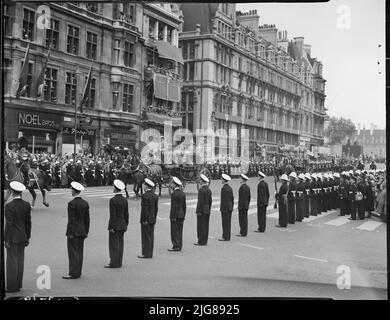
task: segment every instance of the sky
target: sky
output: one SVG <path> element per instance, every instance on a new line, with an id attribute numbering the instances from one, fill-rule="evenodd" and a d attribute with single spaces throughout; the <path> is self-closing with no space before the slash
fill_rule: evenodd
<path id="1" fill-rule="evenodd" d="M 287 30 L 288 40 L 301 36 L 305 38 L 304 42 L 311 45 L 311 56 L 316 58 L 323 63 L 323 77 L 327 80 L 325 90 L 326 96 L 325 105 L 328 109 L 328 115 L 350 119 L 358 126 L 370 129 L 371 124 L 376 125 L 378 129 L 384 129 L 386 125 L 385 80 L 385 0 L 330 0 L 329 2 L 319 3 L 237 3 L 236 10 L 247 12 L 256 8 L 260 19 L 259 24 L 275 24 L 278 30 Z"/>

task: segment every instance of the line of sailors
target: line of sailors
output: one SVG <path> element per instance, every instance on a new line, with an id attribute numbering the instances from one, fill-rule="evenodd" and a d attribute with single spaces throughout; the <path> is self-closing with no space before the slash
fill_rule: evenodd
<path id="1" fill-rule="evenodd" d="M 356 220 L 357 214 L 359 219 L 369 218 L 374 210 L 375 190 L 374 170 L 364 171 L 358 170 L 354 171 L 350 170 L 339 173 L 302 173 L 298 175 L 293 171 L 289 176 L 283 174 L 281 178 L 283 184 L 275 195 L 279 206 L 279 227 L 285 227 L 289 224 L 293 224 L 297 221 L 300 222 L 311 215 L 316 216 L 329 210 L 340 209 L 340 216 L 350 215 L 350 220 Z M 377 172 L 385 172 L 381 170 Z"/>
<path id="2" fill-rule="evenodd" d="M 374 208 L 375 187 L 373 183 L 376 175 L 384 179 L 385 170 L 376 170 L 362 171 L 358 170 L 339 173 L 301 173 L 297 175 L 294 171 L 288 176 L 284 173 L 281 178 L 282 184 L 275 196 L 279 205 L 279 223 L 276 227 L 283 227 L 329 210 L 340 208 L 340 216 L 351 215 L 350 220 L 356 220 L 356 212 L 360 219 L 364 219 L 367 211 L 369 218 Z M 13 180 L 10 184 L 13 200 L 5 205 L 5 216 L 6 222 L 4 236 L 5 246 L 7 250 L 7 292 L 19 292 L 22 286 L 24 263 L 24 249 L 29 243 L 31 235 L 31 205 L 20 197 L 26 188 L 22 183 Z M 69 272 L 62 279 L 77 279 L 81 277 L 83 260 L 84 242 L 88 235 L 90 223 L 90 210 L 88 202 L 81 198 L 84 185 L 74 181 L 70 183 L 73 199 L 67 204 L 68 222 L 66 231 L 69 265 Z M 103 267 L 108 268 L 122 268 L 124 246 L 124 234 L 127 230 L 129 222 L 129 209 L 128 202 L 124 196 L 125 184 L 117 178 L 113 182 L 113 196 L 109 201 L 109 218 L 108 225 L 110 262 Z M 153 257 L 154 237 L 154 227 L 157 221 L 158 205 L 158 197 L 155 193 L 155 184 L 147 177 L 144 181 L 145 192 L 142 196 L 140 217 L 141 231 L 142 253 L 138 258 L 149 259 Z M 174 186 L 171 196 L 170 220 L 172 248 L 167 250 L 180 252 L 182 249 L 183 226 L 186 214 L 186 196 L 182 189 L 181 180 L 174 176 L 173 181 Z M 197 221 L 197 246 L 206 246 L 208 241 L 209 223 L 212 205 L 212 193 L 209 187 L 210 180 L 202 174 L 196 209 Z M 233 190 L 229 184 L 231 177 L 223 173 L 221 179 L 220 209 L 222 224 L 222 236 L 219 241 L 230 241 L 231 233 L 231 219 L 234 206 Z M 251 199 L 251 191 L 247 183 L 249 177 L 241 173 L 241 183 L 238 194 L 238 213 L 240 232 L 237 236 L 246 237 L 248 229 L 248 210 Z M 270 198 L 268 185 L 263 179 L 267 176 L 262 172 L 258 172 L 259 180 L 257 188 L 257 208 L 258 228 L 255 232 L 265 232 L 266 224 L 266 212 Z"/>

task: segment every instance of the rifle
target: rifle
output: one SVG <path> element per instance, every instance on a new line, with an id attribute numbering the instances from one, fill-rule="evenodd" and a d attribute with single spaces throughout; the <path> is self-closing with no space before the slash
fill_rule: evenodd
<path id="1" fill-rule="evenodd" d="M 276 172 L 276 168 L 274 165 L 274 178 L 275 192 L 277 192 L 277 183 Z M 274 210 L 275 209 L 277 209 L 277 201 L 275 196 Z"/>

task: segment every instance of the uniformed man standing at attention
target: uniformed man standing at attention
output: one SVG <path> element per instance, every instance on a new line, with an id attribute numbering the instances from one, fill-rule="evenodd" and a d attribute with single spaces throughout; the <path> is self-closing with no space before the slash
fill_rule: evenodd
<path id="1" fill-rule="evenodd" d="M 6 293 L 19 292 L 22 287 L 24 268 L 24 251 L 26 246 L 28 246 L 31 235 L 31 208 L 30 204 L 22 199 L 22 192 L 26 189 L 23 183 L 15 181 L 10 181 L 10 187 L 12 196 L 12 200 L 5 205 L 5 212 L 4 210 L 5 220 L 4 241 L 7 254 L 6 266 L 7 280 L 7 284 Z"/>
<path id="2" fill-rule="evenodd" d="M 348 192 L 349 194 L 348 199 L 351 218 L 350 216 L 349 220 L 356 220 L 356 209 L 357 211 L 356 204 L 356 197 L 357 189 L 355 177 L 352 173 L 350 176 L 349 190 Z"/>
<path id="3" fill-rule="evenodd" d="M 300 173 L 298 177 L 299 181 L 296 188 L 297 193 L 296 202 L 296 221 L 301 222 L 303 222 L 302 221 L 304 217 L 304 196 L 305 188 L 304 181 L 305 177 L 303 173 Z"/>
<path id="4" fill-rule="evenodd" d="M 288 221 L 287 217 L 288 211 L 287 212 L 288 199 L 287 201 L 288 188 L 287 181 L 288 183 L 288 178 L 286 174 L 283 174 L 281 177 L 282 184 L 279 190 L 275 195 L 278 202 L 279 218 L 279 224 L 275 226 L 278 227 L 283 227 L 283 228 L 287 227 Z"/>
<path id="5" fill-rule="evenodd" d="M 295 224 L 296 214 L 296 190 L 297 186 L 296 179 L 297 177 L 295 172 L 293 172 L 289 174 L 290 179 L 288 197 L 288 223 L 293 224 Z"/>
<path id="6" fill-rule="evenodd" d="M 142 255 L 137 258 L 153 258 L 154 234 L 154 229 L 156 221 L 158 209 L 158 196 L 154 193 L 154 189 L 155 185 L 150 179 L 146 178 L 144 181 L 145 183 L 145 191 L 142 196 L 140 221 L 141 225 L 142 254 Z"/>
<path id="7" fill-rule="evenodd" d="M 222 178 L 221 180 L 223 187 L 221 188 L 220 205 L 220 209 L 222 221 L 222 238 L 218 239 L 220 241 L 230 241 L 231 235 L 231 220 L 234 203 L 234 198 L 232 189 L 228 183 L 231 179 L 227 174 L 222 174 Z"/>
<path id="8" fill-rule="evenodd" d="M 257 232 L 265 232 L 266 226 L 266 211 L 268 206 L 269 200 L 269 190 L 267 182 L 264 181 L 265 175 L 263 172 L 259 171 L 258 173 L 259 177 L 259 183 L 257 189 L 257 211 L 258 229 L 254 231 Z"/>
<path id="9" fill-rule="evenodd" d="M 305 218 L 309 218 L 310 216 L 310 183 L 311 177 L 309 173 L 306 173 L 305 175 L 305 179 L 304 186 L 305 184 L 304 202 L 304 216 Z"/>
<path id="10" fill-rule="evenodd" d="M 251 198 L 251 194 L 249 186 L 246 183 L 249 178 L 244 174 L 241 174 L 241 185 L 239 189 L 238 210 L 238 214 L 240 230 L 240 233 L 235 236 L 244 237 L 248 236 L 247 235 L 248 227 L 248 210 Z"/>
<path id="11" fill-rule="evenodd" d="M 81 277 L 82 271 L 83 257 L 84 241 L 87 237 L 89 232 L 90 223 L 89 206 L 88 202 L 81 198 L 81 192 L 85 189 L 80 183 L 73 181 L 71 184 L 71 191 L 74 198 L 68 204 L 68 221 L 66 233 L 69 263 L 69 274 L 63 277 L 63 279 L 77 279 Z"/>
<path id="12" fill-rule="evenodd" d="M 118 268 L 122 267 L 122 263 L 124 247 L 124 234 L 127 229 L 129 221 L 129 214 L 128 203 L 122 192 L 123 192 L 125 188 L 125 184 L 121 180 L 117 179 L 113 181 L 113 193 L 116 195 L 110 199 L 109 204 L 109 214 L 110 214 L 108 226 L 109 236 L 109 249 L 110 263 L 103 267 L 110 268 Z"/>
<path id="13" fill-rule="evenodd" d="M 172 248 L 167 251 L 182 251 L 182 243 L 183 225 L 186 213 L 186 197 L 185 193 L 181 190 L 182 182 L 177 177 L 173 177 L 174 189 L 171 195 L 170 223 L 171 233 Z"/>
<path id="14" fill-rule="evenodd" d="M 317 190 L 316 173 L 312 173 L 311 176 L 312 180 L 310 184 L 310 215 L 315 216 L 317 216 Z"/>
<path id="15" fill-rule="evenodd" d="M 197 235 L 198 241 L 193 245 L 203 246 L 207 245 L 208 240 L 209 228 L 209 221 L 211 209 L 212 201 L 212 192 L 208 186 L 209 180 L 205 175 L 201 174 L 200 177 L 200 187 L 198 193 L 198 198 L 196 210 L 197 220 Z"/>
<path id="16" fill-rule="evenodd" d="M 344 172 L 342 172 L 340 181 L 340 185 L 338 190 L 338 194 L 339 202 L 340 212 L 339 216 L 345 216 L 347 212 L 348 203 L 348 198 L 349 190 L 348 185 L 345 179 L 346 177 L 345 178 L 346 173 Z"/>

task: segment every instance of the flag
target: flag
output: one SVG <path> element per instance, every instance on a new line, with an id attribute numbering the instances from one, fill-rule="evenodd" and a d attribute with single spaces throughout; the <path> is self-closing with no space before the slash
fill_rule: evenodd
<path id="1" fill-rule="evenodd" d="M 82 112 L 83 114 L 83 105 L 88 101 L 89 97 L 89 91 L 91 82 L 91 78 L 92 68 L 93 61 L 92 60 L 90 67 L 88 75 L 84 89 L 82 99 L 80 103 L 81 114 Z"/>
<path id="2" fill-rule="evenodd" d="M 37 80 L 36 89 L 35 91 L 37 95 L 37 97 L 39 97 L 43 98 L 45 81 L 45 73 L 51 50 L 51 48 L 50 47 L 47 55 L 46 60 L 44 64 Z"/>
<path id="3" fill-rule="evenodd" d="M 19 98 L 21 94 L 24 94 L 26 90 L 27 85 L 27 81 L 29 64 L 29 59 L 30 43 L 29 43 L 27 48 L 22 68 L 19 79 L 18 86 L 16 93 L 16 98 Z"/>

